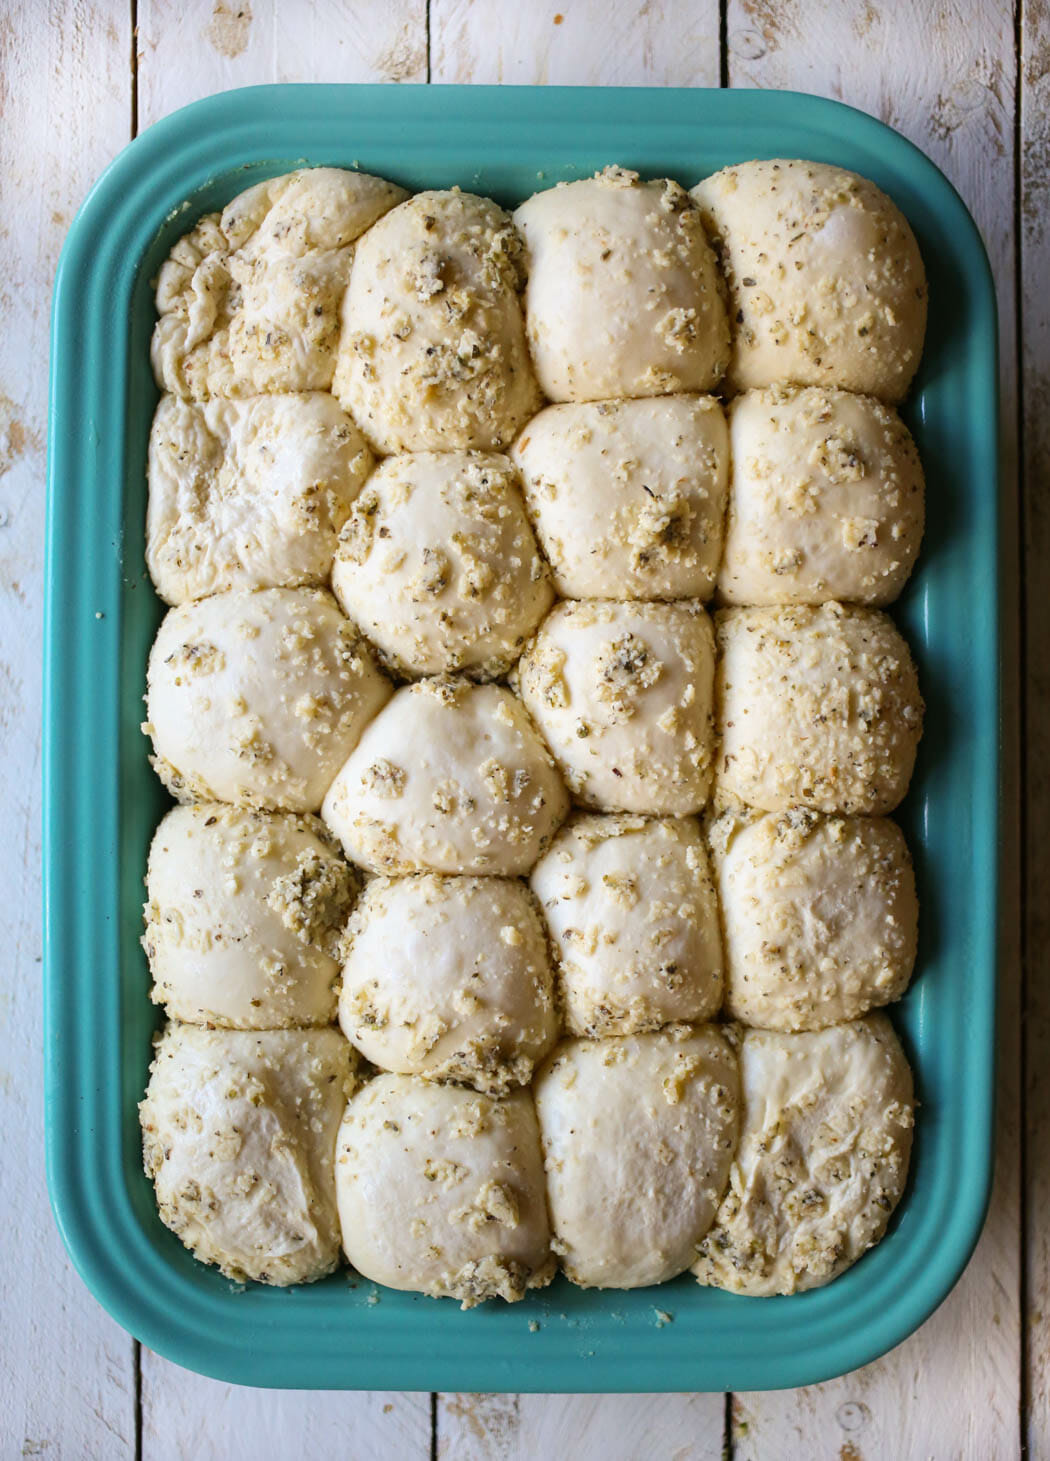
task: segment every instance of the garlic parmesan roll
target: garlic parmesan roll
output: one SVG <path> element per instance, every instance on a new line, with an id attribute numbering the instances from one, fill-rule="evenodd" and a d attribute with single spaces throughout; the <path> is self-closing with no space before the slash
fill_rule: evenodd
<path id="1" fill-rule="evenodd" d="M 510 217 L 491 200 L 455 190 L 422 192 L 401 204 L 371 229 L 358 246 L 343 306 L 342 333 L 333 389 L 379 453 L 472 449 L 497 450 L 510 443 L 541 401 L 526 346 L 520 296 L 524 280 L 521 243 Z"/>
<path id="2" fill-rule="evenodd" d="M 783 811 L 797 805 L 829 813 L 875 815 L 894 810 L 908 790 L 922 728 L 923 704 L 909 648 L 888 616 L 878 611 L 831 603 L 818 607 L 731 609 L 716 615 L 719 660 L 716 681 L 717 727 L 720 739 L 716 770 L 716 797 L 727 803 L 737 800 L 767 811 Z"/>
<path id="3" fill-rule="evenodd" d="M 544 409 L 526 426 L 511 453 L 523 476 L 528 508 L 560 594 L 572 598 L 654 599 L 709 598 L 713 590 L 721 546 L 729 458 L 727 425 L 718 402 L 707 396 L 679 395 L 644 399 L 556 405 Z"/>
<path id="4" fill-rule="evenodd" d="M 328 580 L 338 535 L 374 461 L 356 426 L 328 393 L 313 392 L 191 402 L 166 394 L 158 405 L 150 435 L 146 558 L 152 580 L 162 598 L 172 605 L 232 588 L 294 586 Z"/>
<path id="5" fill-rule="evenodd" d="M 393 1288 L 458 1299 L 465 1310 L 494 1297 L 513 1303 L 554 1277 L 536 1116 L 530 1093 L 521 1090 L 500 1099 L 406 1075 L 380 1074 L 350 1101 L 339 1133 L 336 1168 L 339 1210 L 345 1255 L 362 1276 Z"/>
<path id="6" fill-rule="evenodd" d="M 721 281 L 698 208 L 678 184 L 669 180 L 643 181 L 637 173 L 612 165 L 590 179 L 561 184 L 532 196 L 513 215 L 527 245 L 529 272 L 525 303 L 528 340 L 541 389 L 553 401 L 587 401 L 711 390 L 728 364 L 729 338 Z"/>
<path id="7" fill-rule="evenodd" d="M 922 355 L 927 313 L 927 286 L 922 260 L 912 230 L 894 203 L 869 180 L 833 165 L 794 160 L 749 161 L 726 168 L 698 184 L 691 193 L 717 246 L 728 289 L 733 342 L 727 383 L 734 392 L 781 382 L 840 387 L 896 403 L 906 394 Z"/>
<path id="8" fill-rule="evenodd" d="M 753 1296 L 787 1294 L 822 1286 L 846 1270 L 882 1237 L 906 1183 L 912 1140 L 914 1105 L 912 1074 L 889 1020 L 882 1014 L 816 1032 L 791 1034 L 746 1029 L 740 1043 L 742 1118 L 740 1139 L 727 1189 L 711 1229 L 701 1241 L 693 1271 L 701 1284 Z"/>
<path id="9" fill-rule="evenodd" d="M 156 298 L 158 318 L 152 341 L 153 368 L 159 387 L 182 397 L 205 401 L 214 396 L 250 396 L 271 392 L 327 390 L 332 382 L 339 336 L 341 302 L 348 280 L 355 239 L 406 195 L 403 190 L 377 177 L 334 168 L 309 168 L 264 181 L 235 197 L 220 214 L 209 214 L 177 242 L 158 275 Z"/>
<path id="10" fill-rule="evenodd" d="M 653 1029 L 675 1021 L 708 1019 L 718 1012 L 722 996 L 722 948 L 714 886 L 698 825 L 693 819 L 647 819 L 636 816 L 577 815 L 564 826 L 532 872 L 531 885 L 541 905 L 557 957 L 557 977 L 566 1028 L 572 1035 L 601 1036 Z"/>
<path id="11" fill-rule="evenodd" d="M 347 1037 L 374 1064 L 385 1070 L 464 1082 L 493 1095 L 530 1082 L 535 1063 L 556 1039 L 557 1021 L 545 931 L 532 897 L 519 881 L 511 879 L 422 875 L 408 878 L 371 878 L 350 922 L 339 1006 L 340 1023 Z"/>
<path id="12" fill-rule="evenodd" d="M 312 817 L 266 812 L 209 802 L 174 808 L 161 822 L 153 838 L 148 861 L 144 943 L 154 981 L 151 997 L 174 1018 L 190 1023 L 258 1029 L 325 1024 L 334 1020 L 336 1001 L 334 987 L 342 952 L 341 941 L 358 887 L 357 876 L 332 845 L 324 825 Z"/>
<path id="13" fill-rule="evenodd" d="M 507 671 L 553 600 L 549 574 L 540 555 L 521 498 L 519 477 L 511 462 L 502 455 L 459 452 L 427 452 L 387 458 L 379 466 L 351 510 L 340 540 L 332 575 L 333 590 L 349 616 L 358 623 L 394 669 L 410 676 L 465 670 L 477 678 L 495 678 Z"/>
<path id="14" fill-rule="evenodd" d="M 818 603 L 833 600 L 876 606 L 893 602 L 905 585 L 920 547 L 924 517 L 924 477 L 914 442 L 895 411 L 872 398 L 826 388 L 772 388 L 739 395 L 730 406 L 731 475 L 725 544 L 718 581 L 719 599 L 730 604 Z"/>
<path id="15" fill-rule="evenodd" d="M 530 870 L 568 811 L 568 798 L 562 779 L 521 703 L 504 687 L 445 680 L 425 680 L 399 691 L 370 727 L 336 777 L 324 801 L 322 815 L 352 860 L 375 872 L 402 873 L 422 871 L 519 875 Z"/>
<path id="16" fill-rule="evenodd" d="M 555 1247 L 568 1278 L 583 1287 L 634 1288 L 665 1282 L 688 1268 L 722 1198 L 737 1139 L 739 1082 L 735 1054 L 716 1027 L 678 1025 L 661 1032 L 598 1040 L 567 1040 L 557 1047 L 538 1073 L 535 1090 Z"/>
<path id="17" fill-rule="evenodd" d="M 153 768 L 180 801 L 215 800 L 294 811 L 316 811 L 334 777 L 367 724 L 389 697 L 392 687 L 376 667 L 362 636 L 344 617 L 329 594 L 317 589 L 270 589 L 253 592 L 232 591 L 170 609 L 160 626 L 149 657 L 146 732 L 153 739 Z"/>
<path id="18" fill-rule="evenodd" d="M 726 812 L 710 828 L 725 939 L 727 1012 L 750 1026 L 790 1031 L 818 1029 L 858 1017 L 903 995 L 917 956 L 918 907 L 913 870 L 904 837 L 897 825 L 883 818 L 831 817 L 796 808 L 747 820 Z"/>
<path id="19" fill-rule="evenodd" d="M 226 1277 L 282 1286 L 319 1279 L 338 1266 L 340 1241 L 336 1201 L 335 1146 L 340 1119 L 356 1084 L 357 1057 L 338 1030 L 217 1030 L 172 1023 L 157 1043 L 146 1095 L 139 1107 L 146 1175 L 154 1181 L 160 1217 L 199 1261 L 217 1265 Z"/>
<path id="20" fill-rule="evenodd" d="M 714 657 L 711 623 L 697 603 L 618 603 L 594 600 L 559 603 L 542 625 L 517 667 L 521 696 L 545 738 L 576 800 L 589 808 L 679 816 L 698 811 L 706 801 L 710 783 L 713 748 L 711 707 Z"/>

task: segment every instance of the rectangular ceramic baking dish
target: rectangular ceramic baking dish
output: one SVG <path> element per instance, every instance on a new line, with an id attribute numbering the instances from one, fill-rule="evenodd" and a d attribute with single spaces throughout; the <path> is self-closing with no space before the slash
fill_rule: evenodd
<path id="1" fill-rule="evenodd" d="M 214 96 L 165 119 L 129 146 L 98 181 L 72 227 L 56 279 L 52 338 L 45 691 L 46 1104 L 48 1181 L 56 1217 L 72 1259 L 101 1304 L 142 1342 L 182 1365 L 234 1383 L 289 1387 L 487 1391 L 689 1391 L 799 1386 L 859 1367 L 902 1340 L 941 1302 L 966 1264 L 983 1222 L 992 1164 L 996 935 L 998 714 L 996 317 L 990 271 L 976 227 L 952 187 L 922 153 L 874 119 L 836 103 L 796 94 L 727 91 L 345 86 L 269 86 Z M 832 161 L 871 177 L 895 199 L 915 228 L 930 279 L 930 326 L 922 369 L 904 414 L 919 443 L 928 479 L 928 529 L 919 568 L 896 614 L 916 653 L 928 712 L 914 788 L 900 815 L 916 861 L 924 916 L 917 977 L 893 1016 L 916 1070 L 921 1105 L 910 1185 L 885 1241 L 830 1287 L 790 1298 L 746 1299 L 700 1288 L 687 1276 L 663 1288 L 630 1292 L 577 1291 L 563 1281 L 522 1303 L 461 1312 L 455 1303 L 381 1290 L 346 1273 L 291 1291 L 236 1286 L 194 1261 L 160 1222 L 141 1165 L 137 1114 L 157 1021 L 139 937 L 146 847 L 165 805 L 140 733 L 146 654 L 161 613 L 143 562 L 146 442 L 157 394 L 147 359 L 153 312 L 150 282 L 175 238 L 258 179 L 306 164 L 359 166 L 415 189 L 458 184 L 512 205 L 535 190 L 615 162 L 688 185 L 732 161 L 777 155 Z"/>

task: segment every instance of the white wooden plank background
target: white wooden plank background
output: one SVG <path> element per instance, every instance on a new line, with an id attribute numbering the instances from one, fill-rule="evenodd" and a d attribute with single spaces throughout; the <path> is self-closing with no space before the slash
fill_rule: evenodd
<path id="1" fill-rule="evenodd" d="M 1007 0 L 858 3 L 812 0 L 660 0 L 271 0 L 52 0 L 9 0 L 0 15 L 0 340 L 0 804 L 4 809 L 0 927 L 14 955 L 0 994 L 0 1201 L 17 1218 L 0 1247 L 0 1455 L 253 1461 L 327 1457 L 518 1461 L 528 1458 L 705 1458 L 980 1461 L 1050 1454 L 1050 1169 L 1040 1161 L 1050 1139 L 1050 908 L 1044 911 L 1050 859 L 1041 830 L 1050 807 L 1050 618 L 1043 602 L 1050 555 L 1050 301 L 1050 5 L 1026 0 L 1017 17 Z M 95 1305 L 70 1270 L 45 1207 L 40 1132 L 38 737 L 46 333 L 50 281 L 65 228 L 92 178 L 138 127 L 214 90 L 271 80 L 424 81 L 777 86 L 835 95 L 882 116 L 932 154 L 963 194 L 985 232 L 1001 298 L 1005 584 L 1023 583 L 1014 482 L 1023 419 L 1024 536 L 1030 586 L 1021 693 L 1016 606 L 1006 599 L 1007 808 L 1020 806 L 1017 732 L 1022 702 L 1031 766 L 1023 802 L 1028 833 L 1025 920 L 1020 919 L 1019 843 L 1007 836 L 1000 1156 L 990 1222 L 966 1277 L 938 1314 L 892 1355 L 846 1379 L 792 1393 L 732 1396 L 731 1417 L 723 1396 L 607 1397 L 359 1395 L 244 1391 L 190 1375 L 132 1344 Z M 1027 964 L 1025 1045 L 1020 1043 L 1021 952 Z M 1024 410 L 1018 409 L 1018 359 L 1023 366 Z"/>

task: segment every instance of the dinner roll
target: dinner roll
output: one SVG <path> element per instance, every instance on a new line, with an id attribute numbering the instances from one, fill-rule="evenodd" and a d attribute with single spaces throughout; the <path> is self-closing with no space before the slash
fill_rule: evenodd
<path id="1" fill-rule="evenodd" d="M 354 423 L 327 392 L 255 396 L 244 401 L 216 398 L 202 405 L 165 394 L 158 405 L 150 435 L 146 559 L 157 593 L 171 605 L 229 589 L 322 583 L 330 574 L 337 536 L 374 461 Z"/>
<path id="2" fill-rule="evenodd" d="M 714 659 L 711 623 L 697 604 L 647 604 L 585 601 L 557 604 L 522 657 L 517 670 L 522 698 L 548 743 L 576 799 L 590 808 L 672 815 L 693 813 L 703 806 L 708 795 L 712 756 L 711 702 Z"/>
<path id="3" fill-rule="evenodd" d="M 743 1127 L 727 1190 L 712 1228 L 701 1242 L 694 1272 L 701 1284 L 755 1296 L 791 1293 L 824 1285 L 848 1268 L 881 1238 L 905 1186 L 911 1147 L 914 1103 L 911 1070 L 886 1016 L 878 1014 L 817 1032 L 790 1034 L 744 1030 L 740 1050 Z"/>
<path id="4" fill-rule="evenodd" d="M 350 922 L 339 1009 L 340 1022 L 347 1037 L 375 1065 L 392 1071 L 460 1081 L 494 1095 L 531 1080 L 534 1064 L 554 1042 L 557 1026 L 545 931 L 532 898 L 518 880 L 424 875 L 397 879 L 372 878 Z"/>
<path id="5" fill-rule="evenodd" d="M 566 1029 L 574 1035 L 601 1036 L 652 1029 L 674 1021 L 708 1019 L 718 1011 L 722 995 L 722 949 L 715 892 L 698 826 L 692 819 L 649 820 L 634 816 L 577 815 L 559 833 L 531 874 L 531 885 L 540 902 L 556 952 L 558 981 Z"/>
<path id="6" fill-rule="evenodd" d="M 783 813 L 765 814 L 749 824 L 728 813 L 714 824 L 712 835 L 725 940 L 727 1010 L 748 1025 L 786 1031 L 813 1030 L 850 1020 L 900 997 L 909 983 L 916 953 L 918 908 L 911 862 L 903 835 L 895 824 L 882 818 L 833 818 L 797 808 Z"/>
<path id="7" fill-rule="evenodd" d="M 539 396 L 526 345 L 520 299 L 523 282 L 522 245 L 509 216 L 491 200 L 454 190 L 421 192 L 400 205 L 370 231 L 358 247 L 343 307 L 343 328 L 333 389 L 380 453 L 464 449 L 497 450 L 508 444 L 539 406 Z"/>
<path id="8" fill-rule="evenodd" d="M 466 1310 L 492 1297 L 517 1302 L 530 1289 L 547 1285 L 553 1273 L 537 1125 L 531 1095 L 519 1090 L 501 1099 L 407 1075 L 382 1074 L 365 1086 L 349 1104 L 339 1133 L 336 1171 L 343 1246 L 350 1263 L 367 1279 L 398 1289 L 456 1298 Z"/>
<path id="9" fill-rule="evenodd" d="M 709 390 L 720 380 L 728 361 L 729 338 L 721 280 L 698 210 L 678 184 L 669 180 L 642 181 L 637 173 L 612 165 L 590 179 L 561 184 L 532 196 L 513 215 L 526 241 L 529 259 L 526 318 L 529 345 L 541 389 L 553 401 L 588 401 Z"/>
<path id="10" fill-rule="evenodd" d="M 923 704 L 910 651 L 890 619 L 882 612 L 830 603 L 819 607 L 727 609 L 715 617 L 719 654 L 716 695 L 720 747 L 717 759 L 717 794 L 724 802 L 738 800 L 763 810 L 782 811 L 798 804 L 829 813 L 882 814 L 893 810 L 907 793 L 922 727 Z"/>
<path id="11" fill-rule="evenodd" d="M 149 853 L 144 943 L 155 985 L 150 996 L 174 1018 L 188 1022 L 251 1029 L 328 1024 L 335 1016 L 336 997 L 333 987 L 342 952 L 341 940 L 358 886 L 356 876 L 331 845 L 323 825 L 314 818 L 257 811 L 211 802 L 174 808 L 159 824 Z"/>
<path id="12" fill-rule="evenodd" d="M 334 1164 L 336 1138 L 346 1101 L 355 1086 L 356 1056 L 338 1030 L 215 1030 L 170 1023 L 156 1046 L 147 1093 L 139 1107 L 146 1174 L 154 1181 L 160 1217 L 199 1261 L 217 1265 L 227 1278 L 285 1285 L 318 1279 L 336 1268 L 340 1249 Z"/>
<path id="13" fill-rule="evenodd" d="M 681 395 L 652 398 L 550 406 L 525 427 L 511 453 L 524 479 L 527 504 L 559 591 L 563 596 L 642 599 L 709 598 L 713 589 L 721 545 L 728 465 L 728 434 L 720 405 L 709 396 Z"/>
<path id="14" fill-rule="evenodd" d="M 153 369 L 160 388 L 190 399 L 206 400 L 213 396 L 248 396 L 268 392 L 326 390 L 332 383 L 340 325 L 340 307 L 350 270 L 354 240 L 406 195 L 402 189 L 375 177 L 334 168 L 310 168 L 267 180 L 238 195 L 221 214 L 209 214 L 177 242 L 158 275 L 156 298 L 158 318 L 152 341 Z"/>
<path id="15" fill-rule="evenodd" d="M 496 678 L 510 667 L 553 599 L 549 576 L 525 514 L 517 471 L 505 456 L 476 453 L 427 453 L 391 457 L 382 462 L 351 510 L 337 550 L 331 583 L 338 600 L 395 669 L 404 674 L 434 674 L 463 669 L 480 678 Z"/>
<path id="16" fill-rule="evenodd" d="M 216 800 L 296 811 L 316 811 L 336 772 L 356 744 L 363 728 L 390 696 L 391 685 L 377 669 L 359 632 L 345 619 L 330 596 L 319 589 L 275 589 L 234 591 L 170 609 L 160 627 L 149 657 L 146 732 L 153 739 L 155 771 L 179 801 Z"/>
<path id="17" fill-rule="evenodd" d="M 913 440 L 894 410 L 870 398 L 835 389 L 775 387 L 739 395 L 730 406 L 731 473 L 726 536 L 718 583 L 720 599 L 730 604 L 817 603 L 834 600 L 873 605 L 888 604 L 900 594 L 917 556 L 923 529 L 925 481 Z"/>
<path id="18" fill-rule="evenodd" d="M 660 1032 L 600 1040 L 569 1040 L 558 1046 L 540 1069 L 535 1088 L 555 1245 L 568 1278 L 584 1287 L 635 1288 L 663 1282 L 686 1270 L 695 1257 L 697 1245 L 712 1222 L 724 1190 L 736 1141 L 739 1092 L 735 1055 L 716 1028 L 679 1025 Z"/>
<path id="19" fill-rule="evenodd" d="M 364 736 L 336 777 L 324 801 L 322 815 L 352 860 L 376 872 L 399 873 L 422 871 L 518 875 L 529 871 L 567 812 L 568 798 L 563 782 L 520 702 L 506 688 L 444 680 L 425 680 L 398 691 Z"/>
<path id="20" fill-rule="evenodd" d="M 906 394 L 922 354 L 927 308 L 927 285 L 922 261 L 912 230 L 893 202 L 870 181 L 836 166 L 804 161 L 749 161 L 728 167 L 699 183 L 691 192 L 718 250 L 728 289 L 733 338 L 728 384 L 734 392 L 784 382 L 842 387 L 896 403 Z"/>

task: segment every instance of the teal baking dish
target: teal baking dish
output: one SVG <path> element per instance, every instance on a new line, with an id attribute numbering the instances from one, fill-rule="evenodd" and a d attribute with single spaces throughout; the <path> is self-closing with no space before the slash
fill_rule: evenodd
<path id="1" fill-rule="evenodd" d="M 805 95 L 727 91 L 345 86 L 268 86 L 214 96 L 165 119 L 129 146 L 99 180 L 73 224 L 58 271 L 53 316 L 47 563 L 45 736 L 46 1102 L 48 1184 L 57 1221 L 74 1262 L 99 1301 L 142 1342 L 182 1365 L 231 1382 L 281 1387 L 490 1391 L 684 1391 L 791 1387 L 861 1366 L 903 1339 L 941 1302 L 966 1264 L 982 1224 L 990 1182 L 993 1133 L 998 781 L 997 365 L 995 304 L 988 264 L 976 227 L 951 185 L 917 149 L 866 114 Z M 896 199 L 916 230 L 930 277 L 930 331 L 921 373 L 905 413 L 920 445 L 928 477 L 928 531 L 918 571 L 896 613 L 918 657 L 928 713 L 916 782 L 901 817 L 916 859 L 924 915 L 918 977 L 893 1015 L 915 1066 L 922 1103 L 910 1187 L 884 1242 L 830 1287 L 790 1298 L 751 1300 L 700 1289 L 688 1276 L 662 1288 L 624 1293 L 574 1290 L 563 1281 L 520 1304 L 462 1312 L 452 1303 L 380 1290 L 346 1273 L 295 1291 L 237 1287 L 192 1260 L 158 1219 L 141 1165 L 136 1113 L 156 1024 L 139 937 L 145 851 L 164 804 L 139 732 L 146 654 L 161 612 L 144 569 L 145 455 L 156 391 L 148 366 L 152 277 L 176 236 L 255 180 L 307 163 L 359 166 L 414 188 L 460 184 L 512 204 L 538 188 L 614 161 L 688 184 L 732 160 L 789 155 L 837 162 L 873 178 Z"/>

